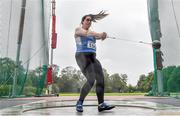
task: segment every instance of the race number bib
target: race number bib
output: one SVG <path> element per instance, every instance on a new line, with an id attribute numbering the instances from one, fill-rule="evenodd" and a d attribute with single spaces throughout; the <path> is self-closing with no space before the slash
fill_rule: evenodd
<path id="1" fill-rule="evenodd" d="M 92 49 L 96 49 L 96 46 L 94 42 L 90 41 L 88 41 L 87 47 Z"/>

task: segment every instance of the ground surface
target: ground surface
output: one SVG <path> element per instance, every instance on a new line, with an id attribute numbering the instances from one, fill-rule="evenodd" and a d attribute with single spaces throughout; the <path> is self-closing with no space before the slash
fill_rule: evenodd
<path id="1" fill-rule="evenodd" d="M 98 112 L 97 107 L 97 100 L 96 96 L 88 96 L 85 101 L 84 104 L 84 112 L 82 113 L 77 113 L 75 109 L 76 100 L 78 99 L 78 96 L 60 96 L 58 97 L 39 97 L 23 98 L 5 99 L 1 99 L 0 102 L 0 115 L 103 115 L 144 115 L 142 116 L 151 115 L 155 116 L 160 115 L 180 115 L 180 99 L 173 98 L 167 97 L 158 97 L 136 96 L 105 96 L 105 99 L 107 103 L 115 105 L 117 107 L 110 111 L 100 112 Z"/>

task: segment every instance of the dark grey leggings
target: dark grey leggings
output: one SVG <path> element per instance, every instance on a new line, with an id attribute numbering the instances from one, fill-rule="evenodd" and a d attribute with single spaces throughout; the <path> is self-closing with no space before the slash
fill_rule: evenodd
<path id="1" fill-rule="evenodd" d="M 93 86 L 96 79 L 96 93 L 98 100 L 98 102 L 99 104 L 104 102 L 104 76 L 101 64 L 100 63 L 96 58 L 96 54 L 94 53 L 90 53 L 86 52 L 88 53 L 76 53 L 76 55 L 75 55 L 77 63 L 85 77 L 86 77 L 87 81 L 83 86 L 81 89 L 80 97 L 79 100 L 84 101 L 85 98 Z"/>

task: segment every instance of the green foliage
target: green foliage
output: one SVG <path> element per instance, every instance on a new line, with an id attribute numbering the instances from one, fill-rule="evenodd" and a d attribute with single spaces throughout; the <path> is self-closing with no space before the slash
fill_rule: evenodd
<path id="1" fill-rule="evenodd" d="M 162 70 L 163 76 L 163 83 L 164 91 L 167 91 L 165 92 L 170 91 L 170 87 L 168 86 L 172 86 L 169 84 L 173 84 L 171 80 L 172 80 L 171 77 L 171 75 L 174 69 L 176 69 L 176 66 L 169 66 L 167 67 Z M 168 82 L 168 80 L 169 80 L 169 81 Z"/>
<path id="2" fill-rule="evenodd" d="M 106 93 L 111 92 L 112 89 L 111 84 L 111 80 L 109 76 L 110 76 L 108 73 L 106 69 L 103 69 L 104 76 L 105 88 L 105 92 L 108 92 Z"/>
<path id="3" fill-rule="evenodd" d="M 58 88 L 58 84 L 54 83 L 56 84 L 52 84 L 52 93 L 59 93 L 60 91 L 59 86 Z"/>
<path id="4" fill-rule="evenodd" d="M 128 93 L 133 93 L 137 91 L 136 86 L 132 86 L 130 83 L 128 86 Z"/>
<path id="5" fill-rule="evenodd" d="M 47 65 L 43 65 L 43 66 L 39 68 L 39 72 L 40 70 L 39 74 L 38 85 L 37 86 L 36 95 L 38 96 L 42 95 L 44 87 L 46 83 L 45 79 L 46 81 L 47 69 Z"/>
<path id="6" fill-rule="evenodd" d="M 12 84 L 12 78 L 14 74 L 14 71 L 16 66 L 14 61 L 9 58 L 5 58 L 7 57 L 3 58 L 0 58 L 0 83 L 2 84 L 6 83 L 7 84 Z"/>
<path id="7" fill-rule="evenodd" d="M 167 90 L 170 92 L 179 92 L 180 90 L 180 66 L 178 67 L 176 67 L 172 72 L 169 77 L 168 81 L 167 82 Z"/>
<path id="8" fill-rule="evenodd" d="M 64 68 L 61 72 L 61 78 L 59 78 L 59 82 L 58 85 L 60 89 L 61 92 L 79 92 L 81 87 L 84 82 L 84 80 L 83 76 L 81 72 L 72 67 L 68 67 Z"/>
<path id="9" fill-rule="evenodd" d="M 17 81 L 16 85 L 17 83 L 16 91 L 18 95 L 20 91 L 23 86 L 24 79 L 26 75 L 25 70 L 22 65 L 21 63 L 23 62 L 19 62 L 19 64 L 17 68 L 16 62 L 9 58 L 5 57 L 6 58 L 0 58 L 0 88 L 3 88 L 8 85 L 12 85 L 13 83 L 13 78 L 15 75 L 15 71 L 17 71 L 16 75 L 17 77 L 16 76 L 17 80 Z M 7 90 L 8 94 L 12 91 L 9 91 L 12 89 L 9 89 Z M 4 93 L 6 93 L 5 91 Z"/>
<path id="10" fill-rule="evenodd" d="M 36 88 L 31 86 L 27 86 L 24 88 L 23 95 L 28 96 L 34 96 L 36 91 Z"/>
<path id="11" fill-rule="evenodd" d="M 114 93 L 110 92 L 112 93 L 104 93 L 105 96 L 134 96 L 141 95 L 139 96 L 144 95 L 147 93 L 138 92 L 132 93 Z M 78 96 L 81 94 L 77 93 L 60 93 L 59 96 Z M 96 96 L 96 93 L 93 93 L 91 92 L 87 95 L 90 96 Z"/>
<path id="12" fill-rule="evenodd" d="M 9 91 L 11 86 L 9 85 L 4 85 L 0 87 L 0 96 L 8 96 L 9 95 Z"/>
<path id="13" fill-rule="evenodd" d="M 147 76 L 143 74 L 144 75 L 141 75 L 137 83 L 137 90 L 143 92 L 147 92 L 151 90 L 152 89 L 151 84 L 152 86 L 153 77 L 153 73 L 152 72 L 147 75 Z"/>
<path id="14" fill-rule="evenodd" d="M 81 72 L 81 71 L 74 69 L 76 68 L 71 67 L 67 67 L 63 69 L 62 69 L 60 78 L 55 81 L 55 82 L 58 86 L 60 88 L 60 92 L 80 92 L 81 87 L 82 87 L 85 82 L 86 79 Z M 127 75 L 125 74 L 120 74 L 122 75 L 117 74 L 117 73 L 110 76 L 107 71 L 106 69 L 103 69 L 104 74 L 105 88 L 105 92 L 128 92 L 127 81 Z M 93 87 L 91 90 L 91 92 L 95 92 L 95 83 Z"/>
<path id="15" fill-rule="evenodd" d="M 127 75 L 121 75 L 121 76 L 117 73 L 115 74 L 114 74 L 110 76 L 111 82 L 112 91 L 110 92 L 127 92 L 127 82 L 126 84 L 127 79 Z"/>
<path id="16" fill-rule="evenodd" d="M 147 75 L 144 74 L 140 75 L 139 79 L 136 86 L 128 85 L 127 86 L 127 82 L 128 76 L 125 74 L 121 74 L 117 73 L 110 75 L 106 69 L 103 69 L 105 86 L 105 92 L 110 93 L 114 92 L 121 93 L 127 92 L 132 93 L 139 91 L 140 92 L 147 92 L 151 90 L 152 88 L 152 83 L 154 76 L 153 72 L 151 72 Z M 83 85 L 85 83 L 86 79 L 80 70 L 78 70 L 73 67 L 69 66 L 61 70 L 60 75 L 58 75 L 59 71 L 59 67 L 57 65 L 53 70 L 53 79 L 52 92 L 55 93 L 68 92 L 79 93 L 80 89 Z M 46 75 L 43 71 L 42 67 L 38 67 L 34 70 L 29 70 L 27 74 L 26 71 L 23 67 L 20 61 L 19 67 L 17 71 L 17 85 L 16 90 L 18 94 L 22 88 L 22 87 L 25 83 L 25 86 L 23 92 L 24 95 L 29 96 L 35 95 L 36 91 L 39 86 L 40 82 L 40 80 L 43 74 Z M 14 73 L 16 66 L 16 62 L 8 58 L 0 58 L 0 96 L 8 96 L 10 93 L 12 89 L 12 84 Z M 167 92 L 179 92 L 180 90 L 180 67 L 172 66 L 168 66 L 170 67 L 167 67 L 162 70 L 164 79 L 163 77 L 164 91 Z M 43 86 L 46 85 L 46 81 L 42 81 L 41 83 Z M 95 92 L 95 84 L 93 88 L 92 87 L 92 92 Z"/>

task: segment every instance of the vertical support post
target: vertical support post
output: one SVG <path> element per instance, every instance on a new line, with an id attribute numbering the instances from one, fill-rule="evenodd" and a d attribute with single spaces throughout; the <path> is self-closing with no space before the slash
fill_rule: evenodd
<path id="1" fill-rule="evenodd" d="M 157 88 L 157 93 L 156 91 L 154 95 L 163 96 L 163 82 L 162 67 L 163 69 L 162 60 L 162 54 L 160 49 L 161 45 L 160 41 L 156 40 L 154 40 L 153 43 L 154 55 L 156 56 L 154 57 L 155 71 L 157 73 L 153 74 L 158 78 L 153 78 L 157 80 L 155 80 L 157 84 L 157 87 L 156 85 Z"/>
<path id="2" fill-rule="evenodd" d="M 156 50 L 157 49 L 153 48 L 153 53 L 154 67 L 154 77 L 152 85 L 152 93 L 153 95 L 157 95 L 157 74 L 156 61 Z"/>
<path id="3" fill-rule="evenodd" d="M 36 93 L 36 96 L 41 96 L 42 91 L 43 91 L 45 79 L 46 79 L 47 71 L 48 70 L 47 65 L 43 65 L 41 70 L 43 70 L 39 72 L 43 73 L 39 75 L 40 80 L 39 78 L 38 82 L 39 80 L 38 85 Z"/>
<path id="4" fill-rule="evenodd" d="M 157 70 L 157 75 L 158 79 L 157 77 L 158 88 L 158 92 L 160 96 L 163 96 L 163 79 L 162 70 Z"/>
<path id="5" fill-rule="evenodd" d="M 12 93 L 12 97 L 16 97 L 16 92 L 17 94 L 16 89 L 17 79 L 18 71 L 19 63 L 20 53 L 22 40 L 23 34 L 24 24 L 25 14 L 26 0 L 22 0 L 21 13 L 20 20 L 19 31 L 18 36 L 17 47 L 16 62 L 15 73 L 13 79 Z"/>
<path id="6" fill-rule="evenodd" d="M 147 0 L 148 4 L 148 9 L 149 21 L 151 36 L 153 43 L 153 48 L 154 64 L 154 75 L 155 79 L 154 77 L 153 88 L 153 95 L 157 95 L 157 94 L 161 96 L 163 95 L 163 82 L 162 67 L 163 69 L 162 62 L 161 51 L 160 49 L 161 45 L 160 40 L 161 36 L 160 23 L 158 9 L 158 0 Z"/>
<path id="7" fill-rule="evenodd" d="M 57 40 L 56 25 L 56 17 L 55 12 L 56 4 L 55 0 L 52 0 L 52 31 L 51 46 L 51 60 L 50 64 L 53 69 L 53 50 L 56 48 Z M 52 94 L 52 83 L 50 84 L 48 84 L 49 95 L 50 94 Z M 53 70 L 52 72 L 52 78 L 53 76 Z"/>

